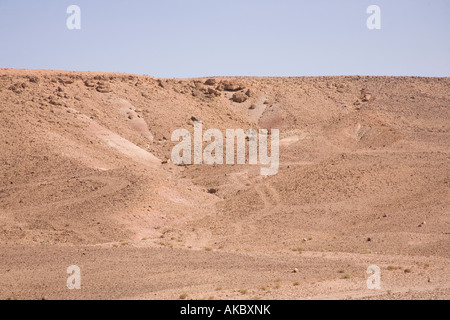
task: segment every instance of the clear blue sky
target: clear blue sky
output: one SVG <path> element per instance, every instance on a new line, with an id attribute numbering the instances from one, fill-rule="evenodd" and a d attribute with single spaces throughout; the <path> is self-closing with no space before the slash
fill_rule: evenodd
<path id="1" fill-rule="evenodd" d="M 0 68 L 19 68 L 123 72 L 171 78 L 214 76 L 301 76 L 346 75 L 450 76 L 450 0 L 226 0 L 180 0 L 148 1 L 128 0 L 0 0 Z M 369 30 L 366 26 L 367 6 L 377 4 L 381 9 L 381 30 Z M 81 30 L 68 30 L 66 9 L 71 3 L 81 7 Z"/>

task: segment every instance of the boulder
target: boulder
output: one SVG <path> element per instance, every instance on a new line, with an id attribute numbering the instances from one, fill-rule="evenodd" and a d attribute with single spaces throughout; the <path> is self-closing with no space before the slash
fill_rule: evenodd
<path id="1" fill-rule="evenodd" d="M 209 79 L 207 79 L 204 84 L 210 86 L 216 85 L 217 84 L 217 80 L 213 78 Z"/>
<path id="2" fill-rule="evenodd" d="M 241 84 L 228 80 L 225 80 L 221 81 L 218 87 L 219 88 L 224 88 L 221 90 L 228 91 L 238 91 L 244 89 L 244 88 Z"/>
<path id="3" fill-rule="evenodd" d="M 92 80 L 87 80 L 84 82 L 87 87 L 95 87 L 97 84 L 97 82 Z"/>
<path id="4" fill-rule="evenodd" d="M 112 90 L 109 85 L 110 84 L 101 83 L 96 89 L 98 92 L 103 93 L 107 93 L 112 92 Z"/>
<path id="5" fill-rule="evenodd" d="M 221 92 L 219 92 L 219 91 L 212 88 L 208 88 L 208 93 L 215 96 L 221 96 Z"/>
<path id="6" fill-rule="evenodd" d="M 248 98 L 248 96 L 242 92 L 238 92 L 234 94 L 233 93 L 232 101 L 239 103 L 241 103 L 245 102 Z"/>

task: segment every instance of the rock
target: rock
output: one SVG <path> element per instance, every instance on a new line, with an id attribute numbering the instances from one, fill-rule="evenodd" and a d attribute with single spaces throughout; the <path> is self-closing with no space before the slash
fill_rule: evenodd
<path id="1" fill-rule="evenodd" d="M 30 78 L 29 76 L 29 82 L 34 83 L 39 83 L 40 81 L 40 79 L 39 78 L 35 76 L 31 76 Z"/>
<path id="2" fill-rule="evenodd" d="M 97 84 L 97 82 L 92 80 L 87 80 L 84 82 L 87 87 L 95 87 Z"/>
<path id="3" fill-rule="evenodd" d="M 245 88 L 241 85 L 237 83 L 229 81 L 230 80 L 223 80 L 219 85 L 219 86 L 222 85 L 223 89 L 223 90 L 228 91 L 238 91 L 243 89 Z"/>
<path id="4" fill-rule="evenodd" d="M 292 272 L 294 273 L 298 273 L 299 271 L 299 269 L 298 268 L 294 268 Z"/>
<path id="5" fill-rule="evenodd" d="M 217 81 L 216 79 L 210 78 L 212 79 L 207 79 L 204 84 L 210 86 L 216 85 Z"/>
<path id="6" fill-rule="evenodd" d="M 198 81 L 195 81 L 194 84 L 195 88 L 201 91 L 202 91 L 206 92 L 207 90 L 205 86 L 202 82 Z"/>
<path id="7" fill-rule="evenodd" d="M 365 89 L 362 89 L 361 91 L 360 100 L 363 102 L 368 102 L 372 100 L 372 94 Z"/>
<path id="8" fill-rule="evenodd" d="M 221 83 L 219 83 L 216 88 L 216 90 L 220 91 L 224 91 L 224 85 Z"/>
<path id="9" fill-rule="evenodd" d="M 367 94 L 364 95 L 362 99 L 362 102 L 368 102 L 372 99 L 372 95 L 367 93 Z"/>
<path id="10" fill-rule="evenodd" d="M 239 103 L 241 103 L 245 102 L 248 98 L 249 97 L 245 95 L 245 94 L 241 92 L 236 92 L 238 93 L 233 94 L 232 101 Z"/>
<path id="11" fill-rule="evenodd" d="M 207 92 L 212 95 L 219 96 L 221 96 L 221 92 L 212 88 L 208 88 L 208 91 Z"/>
<path id="12" fill-rule="evenodd" d="M 251 110 L 252 110 L 256 109 L 256 105 L 255 104 L 251 104 L 252 105 L 248 108 Z"/>
<path id="13" fill-rule="evenodd" d="M 73 84 L 74 82 L 74 80 L 70 78 L 65 78 L 63 79 L 59 79 L 60 82 L 65 85 L 69 84 Z"/>
<path id="14" fill-rule="evenodd" d="M 55 97 L 51 97 L 49 100 L 49 103 L 52 105 L 59 106 L 63 105 L 61 103 L 57 101 Z"/>
<path id="15" fill-rule="evenodd" d="M 249 97 L 253 96 L 252 95 L 252 91 L 249 89 L 248 89 L 245 94 Z"/>
<path id="16" fill-rule="evenodd" d="M 103 84 L 100 85 L 95 89 L 99 92 L 103 93 L 107 93 L 112 92 L 112 91 L 109 85 Z"/>
<path id="17" fill-rule="evenodd" d="M 211 194 L 213 194 L 217 193 L 218 190 L 214 188 L 210 188 L 212 189 L 208 189 L 207 192 Z"/>
<path id="18" fill-rule="evenodd" d="M 8 88 L 10 90 L 18 94 L 22 93 L 24 89 L 26 89 L 28 86 L 25 82 L 23 83 L 16 83 Z"/>
<path id="19" fill-rule="evenodd" d="M 192 96 L 196 97 L 200 97 L 204 94 L 208 93 L 208 89 L 211 89 L 207 87 L 201 82 L 202 81 L 196 80 L 191 84 L 190 84 Z"/>

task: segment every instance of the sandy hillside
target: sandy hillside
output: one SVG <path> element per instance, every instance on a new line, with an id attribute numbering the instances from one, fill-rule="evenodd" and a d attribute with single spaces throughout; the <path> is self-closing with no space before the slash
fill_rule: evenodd
<path id="1" fill-rule="evenodd" d="M 372 77 L 254 78 L 161 79 L 124 74 L 0 69 L 0 299 L 213 299 L 450 299 L 450 78 Z M 260 176 L 260 165 L 201 165 L 177 166 L 170 161 L 171 150 L 178 143 L 171 141 L 172 132 L 180 127 L 193 132 L 194 119 L 203 121 L 203 129 L 280 129 L 280 167 L 277 175 Z M 66 268 L 76 264 L 82 269 L 82 290 L 68 290 Z M 366 270 L 371 264 L 381 267 L 381 290 L 368 290 Z"/>

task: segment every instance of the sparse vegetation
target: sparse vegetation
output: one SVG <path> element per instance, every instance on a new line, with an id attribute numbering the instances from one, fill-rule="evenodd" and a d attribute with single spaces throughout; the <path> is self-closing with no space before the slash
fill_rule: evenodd
<path id="1" fill-rule="evenodd" d="M 396 270 L 398 270 L 402 268 L 397 266 L 391 266 L 391 265 L 387 267 L 387 270 L 391 271 Z"/>
<path id="2" fill-rule="evenodd" d="M 184 293 L 182 293 L 179 297 L 179 299 L 184 300 L 188 298 L 188 294 Z"/>
<path id="3" fill-rule="evenodd" d="M 349 279 L 352 277 L 348 274 L 345 274 L 341 276 L 341 279 Z"/>
<path id="4" fill-rule="evenodd" d="M 293 248 L 292 251 L 300 253 L 302 253 L 303 249 L 304 248 L 298 247 L 297 248 Z"/>

